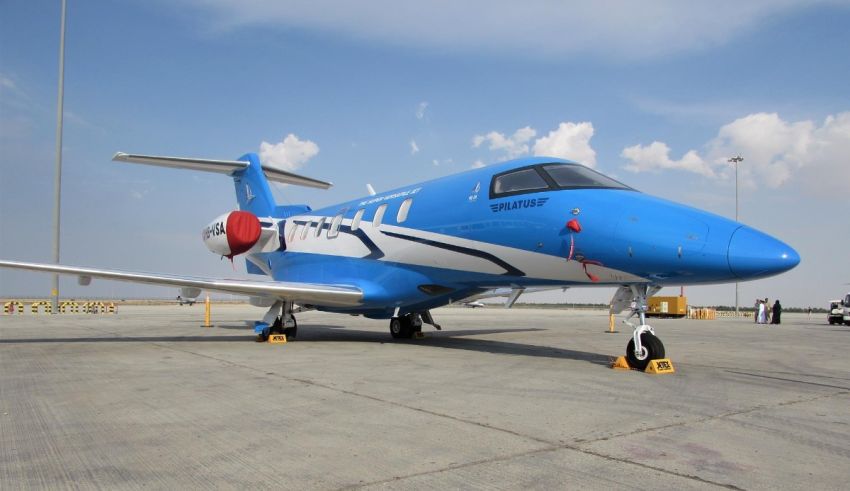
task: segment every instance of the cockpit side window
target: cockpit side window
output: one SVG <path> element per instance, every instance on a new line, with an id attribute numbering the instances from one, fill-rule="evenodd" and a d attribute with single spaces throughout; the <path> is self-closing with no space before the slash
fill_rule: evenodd
<path id="1" fill-rule="evenodd" d="M 549 184 L 534 167 L 516 170 L 494 176 L 491 186 L 491 196 L 493 197 L 530 192 L 549 189 Z"/>
<path id="2" fill-rule="evenodd" d="M 593 188 L 616 189 L 622 189 L 631 190 L 631 188 L 615 180 L 581 165 L 567 164 L 551 164 L 543 166 L 543 170 L 552 178 L 560 189 Z"/>

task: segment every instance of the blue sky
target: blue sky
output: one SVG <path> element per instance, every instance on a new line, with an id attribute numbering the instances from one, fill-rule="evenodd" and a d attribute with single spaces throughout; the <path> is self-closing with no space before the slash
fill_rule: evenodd
<path id="1" fill-rule="evenodd" d="M 849 289 L 850 139 L 850 2 L 777 1 L 725 2 L 395 2 L 376 0 L 360 2 L 182 1 L 68 1 L 61 261 L 69 264 L 232 277 L 245 267 L 215 258 L 201 243 L 199 232 L 211 219 L 235 207 L 230 180 L 218 176 L 110 162 L 115 151 L 227 159 L 264 148 L 266 160 L 336 184 L 329 192 L 285 186 L 277 191 L 281 202 L 325 205 L 364 195 L 367 182 L 380 191 L 521 155 L 544 153 L 580 160 L 643 191 L 733 217 L 735 184 L 725 158 L 741 153 L 740 219 L 793 245 L 803 257 L 800 267 L 780 277 L 741 285 L 742 305 L 765 295 L 793 306 L 819 305 Z M 60 1 L 0 2 L 0 258 L 50 262 Z M 62 295 L 171 296 L 171 290 L 96 281 L 86 291 L 67 278 L 61 285 Z M 49 276 L 0 270 L 0 294 L 49 295 Z M 734 303 L 733 286 L 688 288 L 693 303 Z M 555 298 L 607 302 L 613 290 L 572 290 Z"/>

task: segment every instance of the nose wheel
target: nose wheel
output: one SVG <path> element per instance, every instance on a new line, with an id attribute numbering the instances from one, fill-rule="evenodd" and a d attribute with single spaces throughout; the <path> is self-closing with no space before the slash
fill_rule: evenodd
<path id="1" fill-rule="evenodd" d="M 630 367 L 642 370 L 646 369 L 651 360 L 665 358 L 665 349 L 663 344 L 660 339 L 651 332 L 646 331 L 640 334 L 640 349 L 636 350 L 636 344 L 634 339 L 630 340 L 626 348 L 626 357 Z"/>

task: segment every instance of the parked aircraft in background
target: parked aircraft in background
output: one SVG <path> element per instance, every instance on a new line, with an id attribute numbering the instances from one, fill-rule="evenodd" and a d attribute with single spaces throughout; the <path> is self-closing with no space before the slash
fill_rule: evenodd
<path id="1" fill-rule="evenodd" d="M 185 304 L 191 306 L 195 303 L 196 303 L 196 297 L 194 298 L 185 298 L 181 296 L 183 295 L 178 295 L 176 299 L 178 303 L 178 305 L 182 306 Z"/>
<path id="2" fill-rule="evenodd" d="M 267 180 L 326 189 L 332 184 L 262 165 L 255 153 L 230 161 L 161 157 L 117 153 L 113 160 L 222 173 L 233 177 L 239 210 L 226 213 L 213 220 L 202 232 L 202 239 L 211 252 L 230 258 L 245 254 L 247 271 L 265 280 L 203 278 L 166 274 L 152 274 L 50 264 L 0 261 L 0 266 L 75 275 L 84 283 L 92 277 L 182 287 L 185 296 L 197 297 L 202 289 L 250 296 L 252 304 L 269 308 L 254 328 L 261 340 L 278 331 L 295 336 L 298 330 L 294 314 L 309 309 L 387 319 L 393 338 L 410 338 L 426 324 L 439 328 L 429 310 L 497 288 L 619 286 L 612 303 L 615 313 L 633 305 L 632 314 L 640 317 L 625 351 L 631 365 L 640 368 L 665 355 L 664 346 L 645 322 L 646 299 L 662 287 L 744 281 L 779 274 L 797 265 L 800 257 L 791 247 L 759 231 L 726 218 L 644 194 L 578 163 L 545 157 L 519 159 L 395 189 L 316 210 L 306 205 L 279 206 L 275 203 Z"/>
<path id="3" fill-rule="evenodd" d="M 495 288 L 478 294 L 474 294 L 464 299 L 461 303 L 469 307 L 484 307 L 486 305 L 478 300 L 505 297 L 506 299 L 503 305 L 506 308 L 512 308 L 520 296 L 525 293 L 533 293 L 558 289 L 567 290 L 567 287 L 560 288 L 542 287 L 525 287 L 513 286 L 515 287 Z"/>

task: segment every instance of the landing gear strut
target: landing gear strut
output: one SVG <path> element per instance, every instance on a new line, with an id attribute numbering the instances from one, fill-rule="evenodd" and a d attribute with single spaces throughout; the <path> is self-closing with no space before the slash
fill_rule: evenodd
<path id="1" fill-rule="evenodd" d="M 626 357 L 629 364 L 632 368 L 643 370 L 648 366 L 651 360 L 665 358 L 665 348 L 660 339 L 656 337 L 653 328 L 646 324 L 645 314 L 647 309 L 647 297 L 655 293 L 659 288 L 646 285 L 629 285 L 633 298 L 631 315 L 623 322 L 635 329 L 626 349 Z M 639 325 L 635 325 L 628 320 L 637 315 L 639 319 Z"/>
<path id="2" fill-rule="evenodd" d="M 255 323 L 254 329 L 257 335 L 257 342 L 266 342 L 271 334 L 285 334 L 288 340 L 297 336 L 297 322 L 293 314 L 294 310 L 294 304 L 290 301 L 279 301 L 272 305 L 264 316 L 263 320 Z"/>

